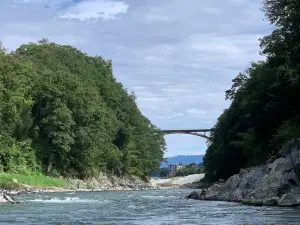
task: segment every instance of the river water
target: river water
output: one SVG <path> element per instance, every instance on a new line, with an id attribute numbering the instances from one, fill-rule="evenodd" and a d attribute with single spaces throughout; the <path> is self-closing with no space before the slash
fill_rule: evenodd
<path id="1" fill-rule="evenodd" d="M 191 190 L 183 189 L 178 190 L 139 191 L 123 192 L 85 192 L 33 194 L 15 197 L 22 202 L 18 205 L 0 205 L 0 225 L 30 225 L 94 225 L 98 224 L 117 225 L 170 225 L 232 225 L 282 225 L 300 225 L 300 208 L 255 207 L 247 206 L 234 203 L 190 200 L 186 200 L 182 197 L 191 192 Z"/>

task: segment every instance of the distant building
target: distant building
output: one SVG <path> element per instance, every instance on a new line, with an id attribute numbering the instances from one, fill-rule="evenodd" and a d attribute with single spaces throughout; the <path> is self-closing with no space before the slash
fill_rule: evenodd
<path id="1" fill-rule="evenodd" d="M 177 165 L 177 167 L 176 171 L 180 169 L 186 168 L 185 167 L 185 165 Z"/>
<path id="2" fill-rule="evenodd" d="M 173 175 L 180 169 L 184 168 L 186 166 L 181 164 L 180 165 L 176 165 L 170 164 L 169 167 L 169 175 Z"/>
<path id="3" fill-rule="evenodd" d="M 169 175 L 171 175 L 175 174 L 177 170 L 177 166 L 175 165 L 170 164 L 169 167 Z"/>

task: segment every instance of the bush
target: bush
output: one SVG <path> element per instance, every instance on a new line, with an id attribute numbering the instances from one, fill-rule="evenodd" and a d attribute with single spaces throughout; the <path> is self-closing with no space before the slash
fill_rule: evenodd
<path id="1" fill-rule="evenodd" d="M 204 172 L 204 168 L 201 166 L 195 165 L 197 164 L 191 163 L 193 164 L 187 165 L 187 166 L 183 168 L 178 170 L 175 174 L 175 176 L 186 176 L 194 174 L 199 174 Z"/>
<path id="2" fill-rule="evenodd" d="M 41 171 L 40 167 L 37 162 L 34 149 L 31 147 L 31 143 L 28 141 L 17 142 L 11 138 L 0 137 L 0 159 L 1 171 L 4 172 L 19 174 L 26 174 L 37 173 Z"/>

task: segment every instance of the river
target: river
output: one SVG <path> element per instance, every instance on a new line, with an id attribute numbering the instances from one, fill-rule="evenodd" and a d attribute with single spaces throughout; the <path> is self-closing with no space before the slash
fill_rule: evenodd
<path id="1" fill-rule="evenodd" d="M 183 189 L 177 190 L 140 191 L 122 192 L 85 192 L 30 194 L 16 197 L 22 203 L 18 205 L 0 205 L 0 225 L 67 225 L 93 225 L 97 224 L 118 225 L 153 225 L 193 225 L 197 224 L 202 225 L 271 225 L 300 224 L 300 209 L 296 208 L 256 207 L 247 206 L 234 203 L 206 201 L 188 200 L 181 198 L 191 192 L 191 190 Z"/>

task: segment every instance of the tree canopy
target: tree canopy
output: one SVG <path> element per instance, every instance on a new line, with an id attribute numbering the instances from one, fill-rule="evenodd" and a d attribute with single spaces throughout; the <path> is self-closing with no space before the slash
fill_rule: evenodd
<path id="1" fill-rule="evenodd" d="M 276 153 L 285 142 L 293 138 L 300 136 L 300 105 L 296 102 L 297 97 L 300 92 L 300 0 L 263 0 L 264 5 L 263 10 L 269 20 L 276 28 L 271 34 L 266 36 L 261 39 L 261 53 L 266 57 L 266 61 L 255 62 L 244 72 L 239 74 L 233 81 L 232 87 L 226 91 L 226 99 L 232 100 L 229 108 L 225 110 L 218 120 L 211 133 L 212 141 L 208 141 L 208 149 L 204 159 L 204 163 L 206 171 L 206 179 L 212 181 L 222 178 L 226 178 L 238 172 L 242 168 L 257 165 L 263 163 L 267 158 Z"/>
<path id="2" fill-rule="evenodd" d="M 194 174 L 199 174 L 203 173 L 204 168 L 203 167 L 202 165 L 198 165 L 195 163 L 191 163 L 187 165 L 186 165 L 182 168 L 177 170 L 174 176 L 176 177 L 181 176 L 186 176 Z"/>
<path id="3" fill-rule="evenodd" d="M 71 46 L 59 45 L 44 39 L 36 43 L 23 44 L 13 52 L 7 52 L 0 44 L 0 122 L 1 126 L 0 135 L 0 170 L 7 172 L 21 173 L 28 172 L 41 172 L 55 176 L 77 177 L 82 179 L 97 175 L 101 171 L 112 173 L 121 176 L 137 176 L 143 179 L 147 179 L 151 171 L 159 168 L 165 149 L 165 143 L 162 132 L 141 114 L 135 102 L 136 97 L 130 93 L 113 77 L 112 62 L 99 56 L 92 57 Z"/>

